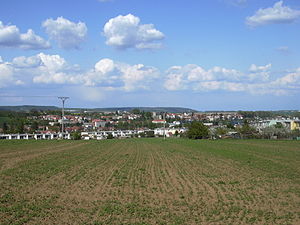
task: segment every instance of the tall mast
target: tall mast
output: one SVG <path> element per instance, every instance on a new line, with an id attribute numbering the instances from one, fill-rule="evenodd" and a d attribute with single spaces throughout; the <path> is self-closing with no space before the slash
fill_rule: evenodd
<path id="1" fill-rule="evenodd" d="M 58 97 L 61 101 L 62 99 L 62 117 L 61 122 L 62 126 L 61 130 L 62 136 L 63 138 L 64 130 L 64 105 L 66 100 L 70 98 L 68 97 Z"/>

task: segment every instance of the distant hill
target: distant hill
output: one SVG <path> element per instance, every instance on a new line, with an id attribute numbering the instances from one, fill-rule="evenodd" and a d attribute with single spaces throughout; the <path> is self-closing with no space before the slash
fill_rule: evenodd
<path id="1" fill-rule="evenodd" d="M 131 111 L 134 109 L 139 109 L 140 111 L 149 112 L 167 112 L 174 113 L 191 112 L 196 112 L 198 111 L 189 108 L 177 107 L 113 107 L 111 108 L 96 108 L 91 110 L 96 111 L 101 111 L 105 112 L 116 111 Z"/>
<path id="2" fill-rule="evenodd" d="M 84 111 L 101 112 L 105 112 L 126 111 L 131 111 L 134 109 L 139 109 L 140 111 L 151 112 L 169 112 L 173 113 L 192 112 L 196 112 L 198 111 L 189 108 L 175 107 L 112 107 L 110 108 L 66 108 L 67 111 Z M 61 110 L 61 108 L 60 107 L 52 106 L 41 106 L 27 105 L 23 105 L 21 106 L 0 106 L 0 111 L 6 111 L 25 112 L 29 112 L 33 110 L 40 111 L 57 110 Z"/>
<path id="3" fill-rule="evenodd" d="M 32 110 L 41 111 L 56 110 L 60 110 L 60 108 L 55 106 L 42 106 L 26 105 L 23 105 L 19 106 L 0 106 L 0 111 L 7 111 L 24 112 L 28 112 Z"/>

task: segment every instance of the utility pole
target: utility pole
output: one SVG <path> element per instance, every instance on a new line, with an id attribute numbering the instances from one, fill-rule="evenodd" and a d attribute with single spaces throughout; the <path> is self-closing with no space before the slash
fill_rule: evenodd
<path id="1" fill-rule="evenodd" d="M 70 98 L 68 97 L 58 97 L 61 101 L 62 99 L 62 117 L 61 121 L 62 127 L 61 131 L 62 135 L 62 138 L 65 138 L 63 137 L 64 131 L 64 105 L 66 100 Z"/>
<path id="2" fill-rule="evenodd" d="M 164 112 L 164 140 L 166 140 L 166 112 Z"/>

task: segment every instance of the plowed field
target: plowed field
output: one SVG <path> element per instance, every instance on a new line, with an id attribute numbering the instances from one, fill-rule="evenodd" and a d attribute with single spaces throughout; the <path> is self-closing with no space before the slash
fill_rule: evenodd
<path id="1" fill-rule="evenodd" d="M 217 141 L 205 140 L 196 141 L 181 139 L 128 139 L 124 140 L 74 141 L 0 141 L 0 224 L 195 224 L 300 224 L 300 141 L 234 140 L 221 140 Z"/>

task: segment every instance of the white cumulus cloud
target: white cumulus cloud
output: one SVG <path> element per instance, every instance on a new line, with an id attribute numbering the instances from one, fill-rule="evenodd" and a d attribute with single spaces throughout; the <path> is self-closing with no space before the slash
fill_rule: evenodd
<path id="1" fill-rule="evenodd" d="M 5 63 L 0 63 L 0 88 L 7 86 L 12 83 L 14 79 L 13 78 L 13 69 L 9 64 Z"/>
<path id="2" fill-rule="evenodd" d="M 42 53 L 33 56 L 27 57 L 23 56 L 15 57 L 10 64 L 13 69 L 14 76 L 20 79 L 25 83 L 29 84 L 32 82 L 38 84 L 43 84 L 41 83 L 48 84 L 75 84 L 79 83 L 77 73 L 77 66 L 68 64 L 65 59 L 58 55 L 50 55 Z"/>
<path id="3" fill-rule="evenodd" d="M 184 79 L 183 81 L 183 76 L 180 74 L 169 74 L 168 77 L 169 78 L 165 81 L 164 86 L 167 90 L 172 91 L 182 90 L 186 89 L 186 84 L 185 86 L 186 81 Z"/>
<path id="4" fill-rule="evenodd" d="M 189 64 L 182 66 L 173 66 L 164 72 L 160 72 L 157 68 L 140 64 L 131 65 L 106 58 L 100 60 L 90 69 L 82 70 L 76 65 L 70 65 L 64 58 L 59 55 L 49 55 L 44 53 L 40 53 L 29 57 L 22 56 L 14 58 L 11 62 L 4 62 L 0 56 L 0 88 L 4 88 L 16 85 L 25 85 L 35 87 L 49 85 L 69 87 L 80 90 L 91 90 L 94 100 L 99 99 L 102 95 L 101 93 L 109 91 L 130 92 L 144 90 L 149 90 L 154 91 L 164 89 L 170 91 L 221 92 L 245 92 L 256 95 L 261 94 L 283 95 L 296 94 L 300 94 L 300 68 L 284 73 L 280 76 L 272 77 L 271 64 L 261 65 L 253 64 L 244 72 L 234 69 L 230 69 L 216 66 L 209 69 L 205 69 L 199 65 Z M 84 93 L 87 97 L 89 93 Z"/>
<path id="5" fill-rule="evenodd" d="M 140 89 L 148 90 L 153 82 L 158 78 L 160 73 L 156 68 L 139 64 L 131 65 L 124 63 L 113 61 L 112 59 L 106 58 L 100 60 L 95 64 L 93 68 L 86 71 L 81 71 L 77 65 L 69 65 L 65 59 L 58 55 L 49 55 L 42 53 L 29 57 L 25 57 L 23 56 L 14 58 L 11 64 L 14 69 L 15 73 L 25 76 L 32 77 L 32 82 L 36 84 L 57 84 L 76 85 L 90 87 L 96 87 L 108 90 L 113 90 L 134 91 Z"/>
<path id="6" fill-rule="evenodd" d="M 167 78 L 165 82 L 164 87 L 168 90 L 173 90 L 194 89 L 198 89 L 199 87 L 203 87 L 208 90 L 216 89 L 220 85 L 219 81 L 226 80 L 230 81 L 242 79 L 245 75 L 243 73 L 234 69 L 229 69 L 216 66 L 211 69 L 207 70 L 197 65 L 193 64 L 189 64 L 184 66 L 174 66 L 170 68 L 166 71 L 166 76 Z"/>
<path id="7" fill-rule="evenodd" d="M 272 65 L 270 64 L 268 64 L 264 66 L 258 66 L 254 64 L 252 64 L 249 69 L 250 72 L 257 72 L 266 71 L 270 69 Z"/>
<path id="8" fill-rule="evenodd" d="M 104 26 L 103 33 L 106 38 L 106 44 L 114 47 L 120 49 L 134 48 L 139 49 L 152 49 L 161 48 L 162 46 L 161 40 L 165 37 L 163 33 L 155 28 L 153 24 L 140 24 L 140 19 L 132 14 L 125 15 L 127 16 L 120 15 L 116 17 L 109 20 Z"/>
<path id="9" fill-rule="evenodd" d="M 114 70 L 115 67 L 114 62 L 113 60 L 106 58 L 104 59 L 103 59 L 99 61 L 95 64 L 95 71 L 98 72 L 102 73 L 103 74 L 107 74 Z"/>
<path id="10" fill-rule="evenodd" d="M 40 66 L 42 62 L 41 61 L 40 57 L 36 56 L 24 57 L 26 56 L 18 56 L 20 57 L 15 57 L 12 62 L 13 66 L 17 68 L 31 68 Z"/>
<path id="11" fill-rule="evenodd" d="M 268 64 L 263 66 L 258 66 L 254 64 L 252 64 L 249 69 L 249 72 L 248 77 L 251 81 L 256 80 L 266 81 L 269 80 L 270 74 L 270 70 L 272 66 L 272 64 Z"/>
<path id="12" fill-rule="evenodd" d="M 270 64 L 260 66 L 253 64 L 249 67 L 249 71 L 244 73 L 238 70 L 219 67 L 214 67 L 210 69 L 206 70 L 199 66 L 190 64 L 183 66 L 173 66 L 168 69 L 165 74 L 164 89 L 171 91 L 189 90 L 207 92 L 216 91 L 239 92 L 247 92 L 253 94 L 263 94 L 284 95 L 292 93 L 300 93 L 300 68 L 291 73 L 286 74 L 276 79 L 271 79 L 271 69 L 272 65 Z"/>
<path id="13" fill-rule="evenodd" d="M 36 68 L 33 68 L 33 73 L 36 74 L 33 78 L 33 82 L 36 83 L 44 83 L 49 84 L 53 83 L 56 84 L 62 84 L 67 83 L 74 84 L 79 83 L 79 80 L 76 74 L 72 74 L 72 70 L 71 66 L 69 66 L 65 59 L 58 55 L 49 55 L 42 53 L 41 53 L 35 56 L 41 61 L 41 62 L 40 66 Z"/>
<path id="14" fill-rule="evenodd" d="M 291 73 L 288 74 L 275 80 L 273 83 L 275 85 L 277 85 L 283 87 L 292 87 L 299 88 L 300 86 L 300 68 L 298 68 L 295 72 Z"/>
<path id="15" fill-rule="evenodd" d="M 4 62 L 0 56 L 0 88 L 6 87 L 12 85 L 22 85 L 23 83 L 22 81 L 17 79 L 15 76 L 14 72 L 15 72 L 14 68 L 12 64 L 8 62 Z"/>
<path id="16" fill-rule="evenodd" d="M 149 86 L 151 82 L 159 76 L 159 72 L 156 68 L 152 67 L 146 66 L 142 64 L 133 65 L 133 66 L 126 64 L 122 64 L 119 68 L 122 74 L 122 79 L 124 83 L 123 89 L 126 91 L 130 91 L 138 89 L 148 89 Z"/>
<path id="17" fill-rule="evenodd" d="M 87 26 L 82 22 L 75 23 L 62 17 L 58 17 L 56 20 L 52 19 L 53 18 L 48 19 L 42 23 L 42 25 L 45 29 L 47 34 L 49 35 L 51 39 L 56 40 L 60 48 L 67 49 L 78 49 L 81 43 L 86 39 L 87 33 Z"/>
<path id="18" fill-rule="evenodd" d="M 14 25 L 4 25 L 1 20 L 0 23 L 0 46 L 5 47 L 13 47 L 27 50 L 30 49 L 36 50 L 39 49 L 47 49 L 51 47 L 49 42 L 45 40 L 41 37 L 35 34 L 33 30 L 29 29 L 26 33 L 20 33 L 20 31 L 18 27 Z"/>
<path id="19" fill-rule="evenodd" d="M 291 23 L 295 21 L 296 19 L 300 17 L 300 10 L 294 10 L 287 6 L 283 6 L 283 1 L 277 1 L 273 6 L 268 8 L 260 9 L 256 11 L 254 15 L 246 18 L 246 24 L 253 27 L 263 25 L 270 24 L 287 23 Z"/>
<path id="20" fill-rule="evenodd" d="M 94 69 L 91 70 L 83 75 L 82 78 L 85 85 L 90 86 L 103 86 L 108 88 L 117 89 L 128 91 L 131 91 L 139 89 L 148 89 L 151 82 L 156 79 L 159 75 L 159 71 L 155 68 L 146 66 L 142 64 L 131 65 L 124 63 L 116 62 L 110 59 L 104 58 L 106 59 L 102 59 L 96 63 Z"/>
<path id="21" fill-rule="evenodd" d="M 108 58 L 101 59 L 95 64 L 93 68 L 83 72 L 77 65 L 70 65 L 64 58 L 59 55 L 49 55 L 44 53 L 40 53 L 31 57 L 20 56 L 13 59 L 11 63 L 0 63 L 1 67 L 0 74 L 3 77 L 0 80 L 10 81 L 10 85 L 18 76 L 25 83 L 29 84 L 32 83 L 37 85 L 41 84 L 72 85 L 76 85 L 82 87 L 89 87 L 102 88 L 102 90 L 115 90 L 126 91 L 128 92 L 142 89 L 149 90 L 154 82 L 158 79 L 160 74 L 159 70 L 154 67 L 139 64 L 131 65 L 126 63 L 118 62 Z"/>
<path id="22" fill-rule="evenodd" d="M 195 84 L 194 90 L 201 91 L 210 91 L 221 90 L 235 92 L 241 91 L 245 91 L 246 87 L 246 85 L 242 83 L 236 82 L 220 81 L 214 80 L 216 81 L 209 81 L 201 82 L 196 85 Z"/>

